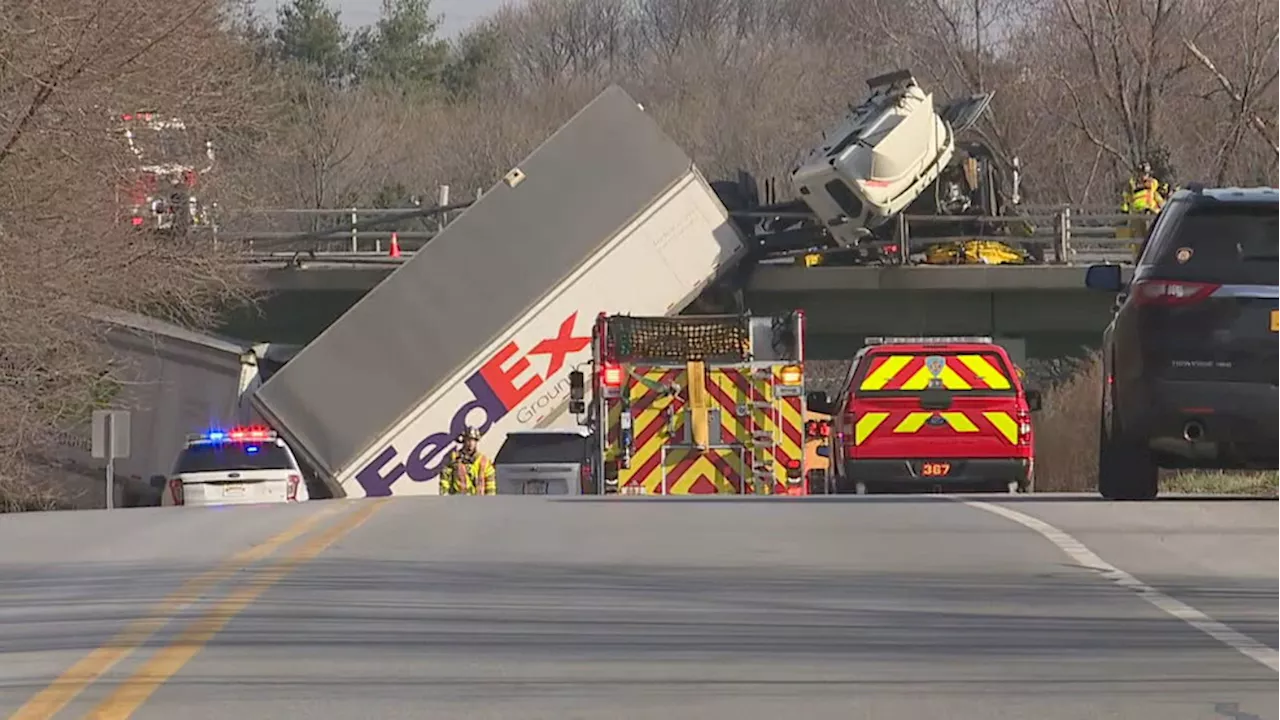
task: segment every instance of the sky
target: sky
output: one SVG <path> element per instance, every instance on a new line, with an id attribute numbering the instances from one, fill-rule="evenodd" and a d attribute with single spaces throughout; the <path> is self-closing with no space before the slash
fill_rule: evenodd
<path id="1" fill-rule="evenodd" d="M 500 8 L 512 0 L 431 0 L 432 10 L 437 15 L 443 15 L 440 31 L 440 36 L 445 39 L 452 38 L 476 21 Z M 382 0 L 329 0 L 330 5 L 340 11 L 340 16 L 344 23 L 353 27 L 371 24 L 378 20 Z M 258 13 L 271 20 L 275 17 L 277 6 L 288 0 L 254 0 Z"/>

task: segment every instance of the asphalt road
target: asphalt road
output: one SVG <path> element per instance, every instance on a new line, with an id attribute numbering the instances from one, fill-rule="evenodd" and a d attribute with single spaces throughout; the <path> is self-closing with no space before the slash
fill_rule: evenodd
<path id="1" fill-rule="evenodd" d="M 1277 504 L 1273 501 L 1167 500 L 1116 505 L 1091 498 L 972 496 L 992 509 L 938 496 L 689 501 L 510 498 L 424 498 L 224 509 L 151 508 L 0 517 L 0 717 L 45 718 L 223 719 L 475 718 L 832 719 L 1053 720 L 1095 718 L 1242 720 L 1277 719 Z"/>

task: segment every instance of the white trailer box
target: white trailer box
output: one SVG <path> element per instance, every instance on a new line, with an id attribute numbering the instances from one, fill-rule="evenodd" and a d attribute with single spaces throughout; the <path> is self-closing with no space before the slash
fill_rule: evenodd
<path id="1" fill-rule="evenodd" d="M 590 328 L 598 313 L 677 314 L 746 254 L 747 246 L 702 174 L 633 99 L 615 85 L 601 93 L 444 230 L 341 317 L 254 393 L 254 406 L 329 483 L 338 497 L 437 494 L 439 472 L 461 429 L 474 424 L 484 433 L 480 448 L 492 457 L 510 430 L 576 425 L 567 411 L 568 372 L 590 358 Z"/>

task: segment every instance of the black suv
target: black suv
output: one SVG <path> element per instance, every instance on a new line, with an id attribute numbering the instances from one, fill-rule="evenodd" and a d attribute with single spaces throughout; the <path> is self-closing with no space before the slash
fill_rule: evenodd
<path id="1" fill-rule="evenodd" d="M 1119 293 L 1114 317 L 1103 335 L 1104 385 L 1101 400 L 1098 490 L 1107 499 L 1150 500 L 1158 494 L 1158 468 L 1277 469 L 1278 419 L 1277 275 L 1280 241 L 1278 191 L 1274 188 L 1190 188 L 1175 192 L 1160 212 L 1140 250 L 1130 283 L 1124 283 L 1120 265 L 1095 265 L 1087 269 L 1088 288 Z"/>

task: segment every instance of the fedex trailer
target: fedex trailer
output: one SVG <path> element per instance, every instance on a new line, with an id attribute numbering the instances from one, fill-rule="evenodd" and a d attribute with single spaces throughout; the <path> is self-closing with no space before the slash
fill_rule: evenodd
<path id="1" fill-rule="evenodd" d="M 440 470 L 462 429 L 470 424 L 483 432 L 480 450 L 492 456 L 512 430 L 577 426 L 568 411 L 568 374 L 590 360 L 590 328 L 598 314 L 676 315 L 743 258 L 748 247 L 723 206 L 693 162 L 624 91 L 615 86 L 601 93 L 409 260 L 349 310 L 254 393 L 253 405 L 340 497 L 436 494 Z"/>

